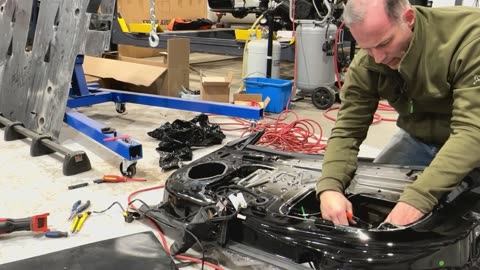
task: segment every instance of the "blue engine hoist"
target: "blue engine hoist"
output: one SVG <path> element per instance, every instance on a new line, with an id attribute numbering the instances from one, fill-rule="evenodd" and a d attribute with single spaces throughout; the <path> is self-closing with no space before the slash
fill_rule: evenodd
<path id="1" fill-rule="evenodd" d="M 189 100 L 178 98 L 136 93 L 99 88 L 99 84 L 87 84 L 82 66 L 84 58 L 83 55 L 79 55 L 76 60 L 72 80 L 72 87 L 70 93 L 70 97 L 67 102 L 67 108 L 64 120 L 65 123 L 78 130 L 117 154 L 124 159 L 119 166 L 122 175 L 130 177 L 136 175 L 136 167 L 137 161 L 143 157 L 142 146 L 140 143 L 119 133 L 115 130 L 104 125 L 74 110 L 75 108 L 108 102 L 114 102 L 117 113 L 122 113 L 126 111 L 126 103 L 133 103 L 145 105 L 207 113 L 231 116 L 254 120 L 259 120 L 263 115 L 263 108 L 243 106 L 223 103 Z"/>

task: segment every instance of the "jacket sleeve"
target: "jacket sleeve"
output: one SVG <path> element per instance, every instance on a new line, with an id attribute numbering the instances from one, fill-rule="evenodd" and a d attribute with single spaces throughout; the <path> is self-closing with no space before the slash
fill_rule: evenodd
<path id="1" fill-rule="evenodd" d="M 375 83 L 375 75 L 359 64 L 366 55 L 357 55 L 352 63 L 346 76 L 345 83 L 340 92 L 342 104 L 337 116 L 337 120 L 328 141 L 322 168 L 322 176 L 318 181 L 316 187 L 316 195 L 318 199 L 320 193 L 326 190 L 332 190 L 342 192 L 351 180 L 356 169 L 357 165 L 357 157 L 360 145 L 366 137 L 369 127 L 373 121 L 373 117 L 378 105 L 379 98 Z"/>
<path id="2" fill-rule="evenodd" d="M 450 80 L 453 90 L 453 109 L 451 121 L 451 133 L 448 139 L 431 163 L 413 184 L 406 188 L 399 200 L 409 204 L 426 213 L 430 212 L 437 203 L 441 196 L 458 185 L 471 170 L 480 165 L 480 64 L 480 38 L 477 39 L 463 47 L 452 61 L 450 74 L 452 74 Z"/>

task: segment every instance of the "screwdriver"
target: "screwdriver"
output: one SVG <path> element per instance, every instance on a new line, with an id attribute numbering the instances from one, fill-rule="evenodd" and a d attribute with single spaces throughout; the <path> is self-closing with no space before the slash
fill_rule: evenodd
<path id="1" fill-rule="evenodd" d="M 113 183 L 119 182 L 134 181 L 146 181 L 146 179 L 142 178 L 131 178 L 123 176 L 113 175 L 104 175 L 102 179 L 98 179 L 93 181 L 96 183 L 102 183 L 106 182 Z"/>
<path id="2" fill-rule="evenodd" d="M 373 227 L 370 223 L 366 222 L 355 216 L 351 212 L 347 211 L 346 214 L 347 215 L 347 219 L 353 223 L 361 223 L 365 225 L 369 228 Z"/>
<path id="3" fill-rule="evenodd" d="M 55 238 L 68 237 L 68 232 L 56 231 L 45 232 L 45 237 L 50 238 Z"/>

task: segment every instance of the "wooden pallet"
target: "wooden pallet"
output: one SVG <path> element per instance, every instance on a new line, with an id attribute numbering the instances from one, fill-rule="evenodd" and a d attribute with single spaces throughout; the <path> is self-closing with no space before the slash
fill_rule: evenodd
<path id="1" fill-rule="evenodd" d="M 54 139 L 58 139 L 65 111 L 76 57 L 80 54 L 99 55 L 108 48 L 110 37 L 110 31 L 109 26 L 112 20 L 115 0 L 42 0 L 0 0 L 0 113 L 9 120 L 21 122 L 25 127 L 37 133 L 50 136 Z"/>

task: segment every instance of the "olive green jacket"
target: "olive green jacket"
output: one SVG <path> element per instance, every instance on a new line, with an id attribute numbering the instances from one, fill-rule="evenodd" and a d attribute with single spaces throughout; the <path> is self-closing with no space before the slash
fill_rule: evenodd
<path id="1" fill-rule="evenodd" d="M 337 121 L 329 139 L 323 165 L 323 173 L 317 184 L 317 195 L 326 190 L 343 191 L 348 185 L 356 170 L 359 147 L 365 138 L 380 99 L 384 99 L 400 113 L 396 124 L 413 136 L 426 143 L 442 146 L 435 158 L 414 183 L 405 189 L 399 200 L 409 204 L 426 213 L 430 212 L 443 194 L 453 189 L 472 169 L 480 164 L 480 9 L 462 7 L 440 8 L 429 8 L 415 7 L 416 11 L 413 38 L 397 72 L 375 62 L 364 50 L 359 51 L 349 68 L 341 94 L 342 105 L 339 111 Z"/>

